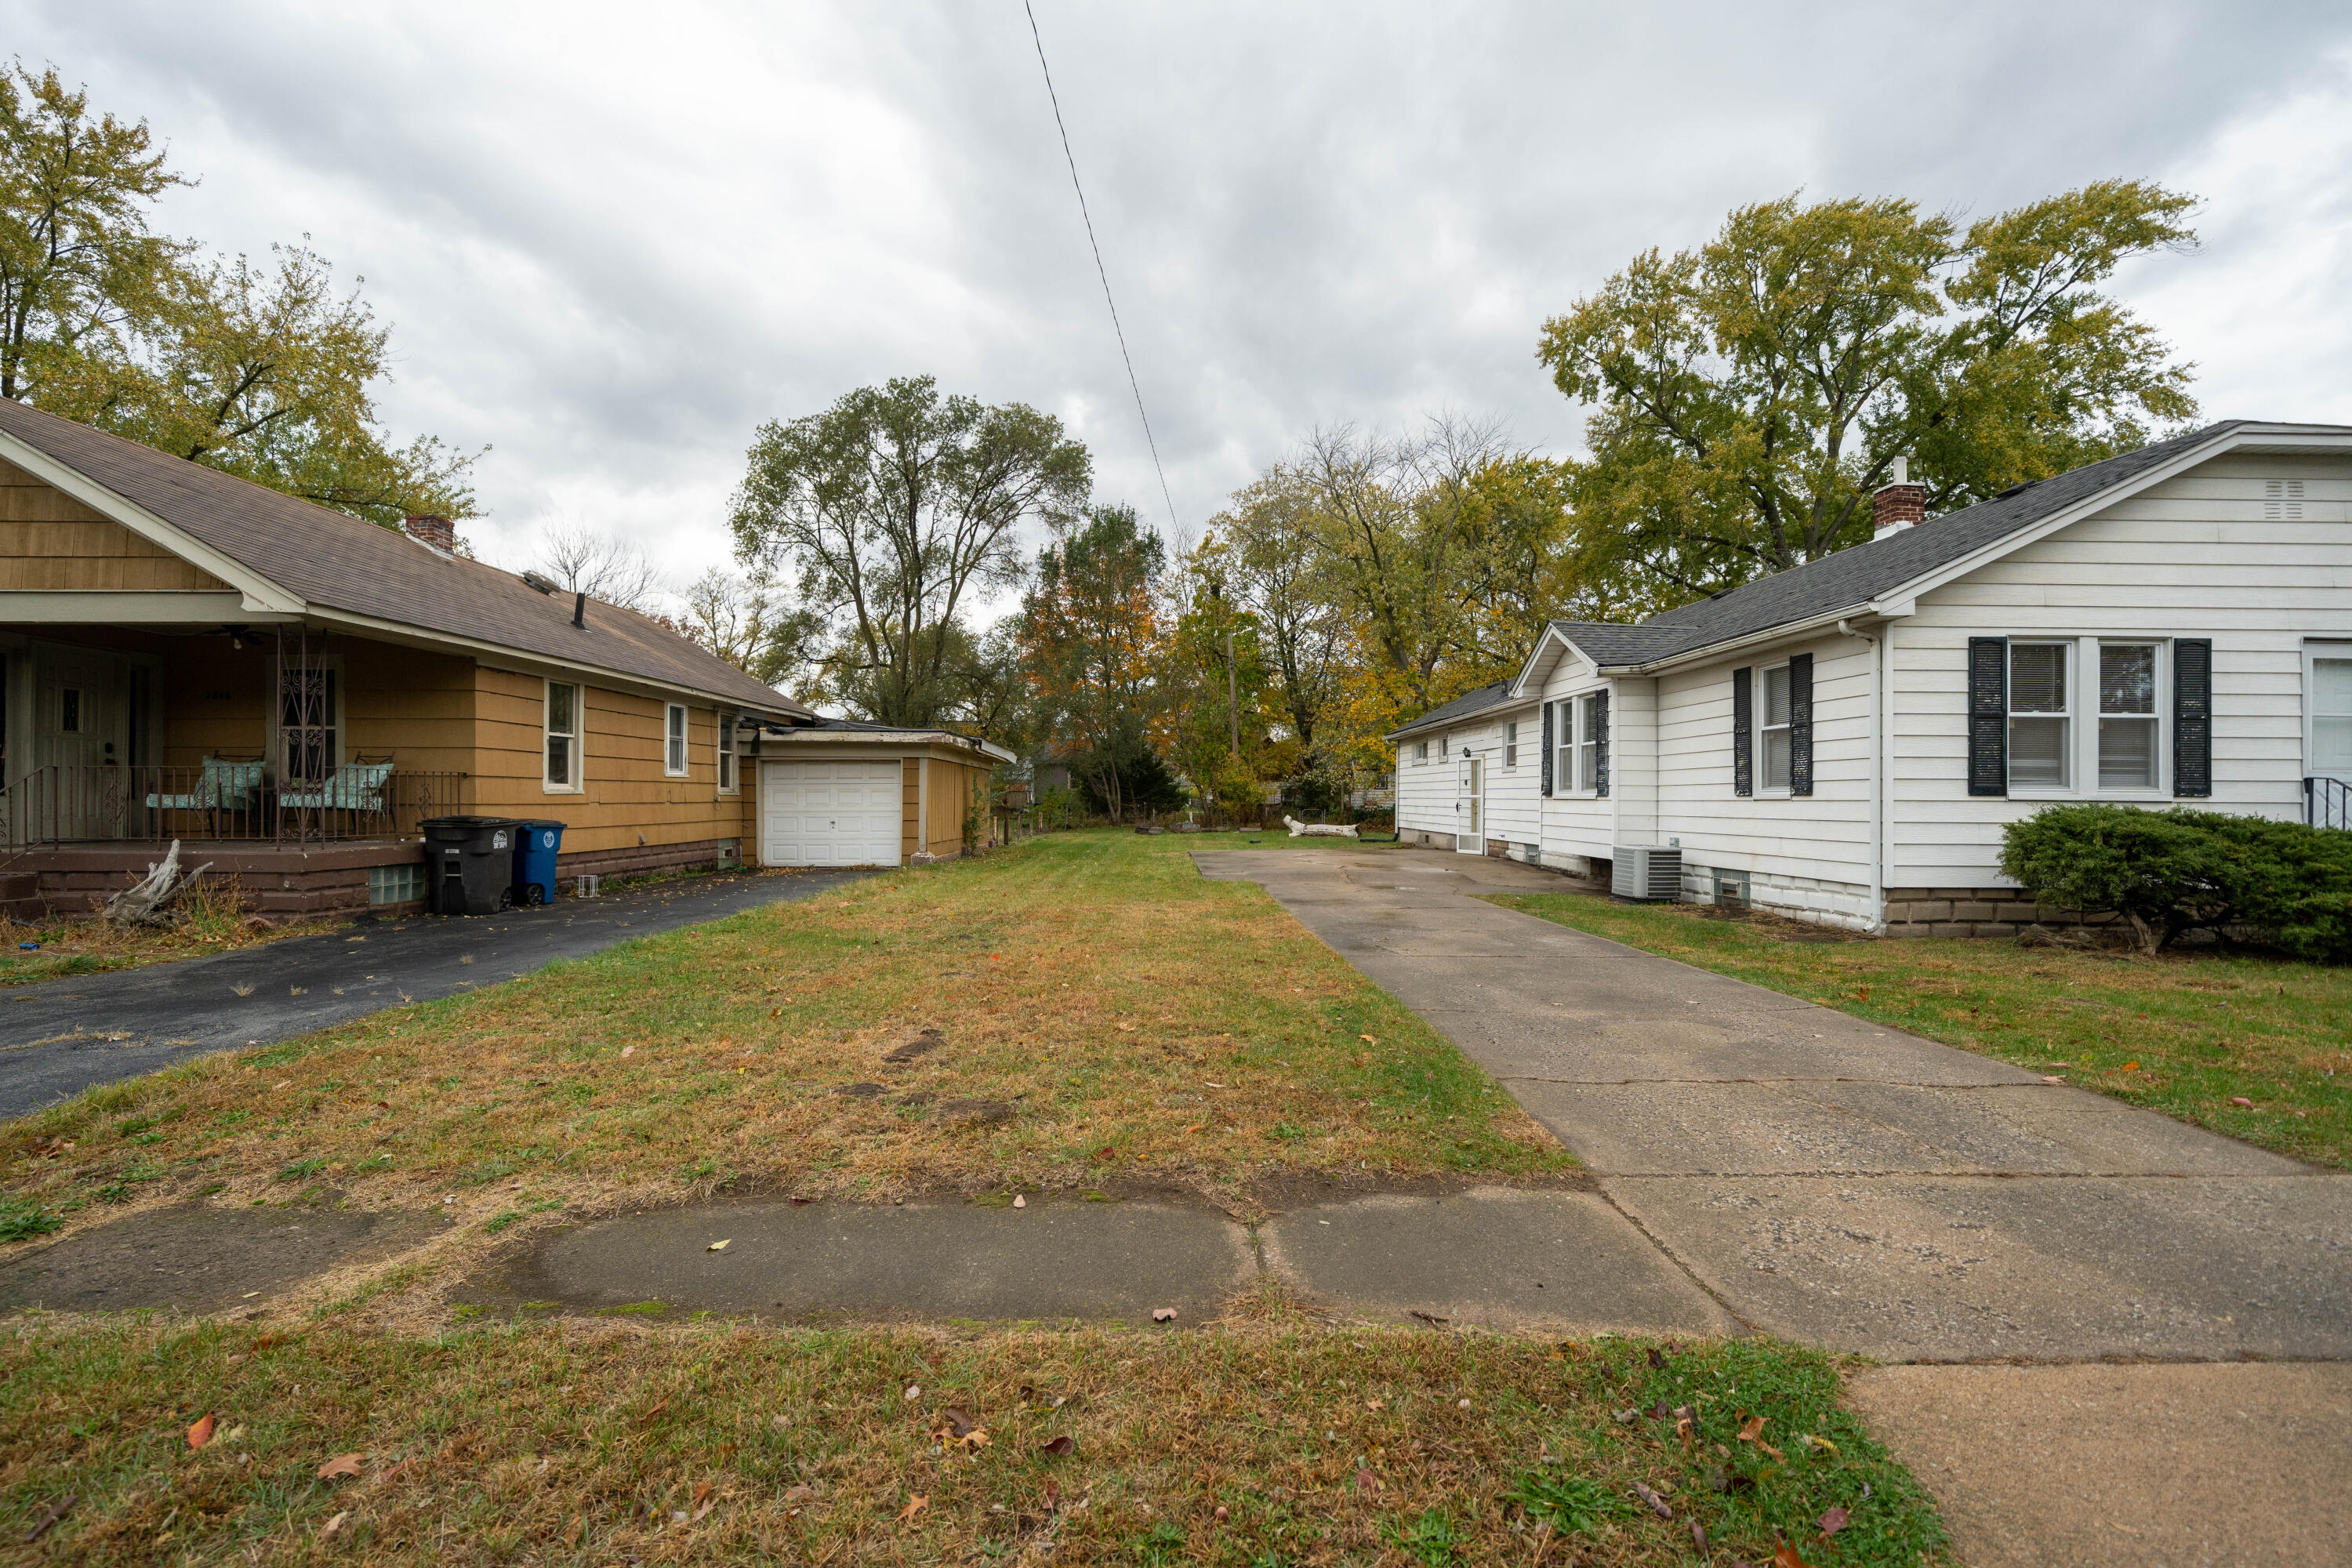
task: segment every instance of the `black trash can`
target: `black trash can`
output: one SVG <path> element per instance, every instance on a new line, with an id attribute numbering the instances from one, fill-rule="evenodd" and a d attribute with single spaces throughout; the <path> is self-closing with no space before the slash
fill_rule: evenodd
<path id="1" fill-rule="evenodd" d="M 528 819 L 520 821 L 514 848 L 512 896 L 517 908 L 549 904 L 554 901 L 558 858 L 564 825 L 557 820 Z"/>
<path id="2" fill-rule="evenodd" d="M 428 908 L 442 915 L 489 915 L 509 905 L 513 871 L 513 856 L 521 824 L 514 818 L 476 816 L 453 816 L 427 819 L 420 825 L 425 842 L 428 886 Z"/>

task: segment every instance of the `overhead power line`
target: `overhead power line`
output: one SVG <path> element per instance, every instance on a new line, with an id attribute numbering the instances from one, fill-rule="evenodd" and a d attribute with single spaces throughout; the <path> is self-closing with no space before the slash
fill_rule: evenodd
<path id="1" fill-rule="evenodd" d="M 1171 519 L 1172 531 L 1181 531 L 1152 431 L 1092 222 L 1034 16 L 1030 0 L 1023 0 L 1058 131 L 1117 339 L 1130 382 L 1142 427 Z"/>

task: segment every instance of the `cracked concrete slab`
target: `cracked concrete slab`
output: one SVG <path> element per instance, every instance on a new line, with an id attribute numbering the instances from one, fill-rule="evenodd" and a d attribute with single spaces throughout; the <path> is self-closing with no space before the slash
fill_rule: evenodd
<path id="1" fill-rule="evenodd" d="M 2335 1504 L 2352 1495 L 2352 1447 L 2341 1439 L 2352 1421 L 2352 1364 L 2304 1363 L 2175 1365 L 1895 1366 L 1864 1370 L 1850 1381 L 1850 1398 L 1874 1433 L 1892 1445 L 1939 1502 L 1959 1561 L 1976 1568 L 2148 1568 L 2152 1565 L 2352 1563 L 2352 1510 Z"/>
<path id="2" fill-rule="evenodd" d="M 192 1202 L 152 1210 L 71 1235 L 0 1263 L 0 1312 L 27 1310 L 107 1311 L 157 1308 L 211 1313 L 279 1293 L 335 1267 L 384 1259 L 446 1229 L 448 1223 L 436 1215 L 354 1212 L 328 1208 L 223 1208 Z"/>
<path id="3" fill-rule="evenodd" d="M 1301 853 L 1202 853 L 1204 875 L 1257 879 L 1279 900 L 1352 887 L 1353 907 L 1320 902 L 1293 911 L 1370 976 L 1445 1033 L 1603 1177 L 1602 1191 L 1740 1318 L 1788 1337 L 1885 1357 L 2352 1355 L 2352 1181 L 2002 1064 L 1467 897 L 1511 887 L 1571 891 L 1566 880 L 1531 868 L 1423 851 Z M 1407 955 L 1400 924 L 1477 936 Z M 1442 874 L 1421 883 L 1402 868 L 1433 861 Z"/>
<path id="4" fill-rule="evenodd" d="M 1442 1197 L 1382 1194 L 1292 1211 L 1266 1222 L 1260 1234 L 1268 1267 L 1318 1298 L 1401 1319 L 1418 1312 L 1454 1322 L 1504 1327 L 1546 1324 L 1567 1330 L 1708 1335 L 1738 1333 L 1740 1326 L 1604 1200 L 1591 1193 L 1485 1188 Z"/>

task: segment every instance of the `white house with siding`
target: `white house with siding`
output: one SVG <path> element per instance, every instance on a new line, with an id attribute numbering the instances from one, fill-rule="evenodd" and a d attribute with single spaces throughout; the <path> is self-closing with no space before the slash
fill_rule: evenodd
<path id="1" fill-rule="evenodd" d="M 1635 625 L 1555 622 L 1518 675 L 1465 695 L 1398 730 L 1398 827 L 1404 840 L 1601 875 L 1632 846 L 1677 849 L 1685 899 L 1735 898 L 1801 919 L 1893 934 L 2010 931 L 2037 913 L 1997 868 L 2003 826 L 2057 801 L 2197 806 L 2352 826 L 2352 427 L 2232 421 L 2082 468 L 1954 513 L 1924 520 L 1924 488 L 1898 482 L 1878 492 L 1873 541 Z"/>

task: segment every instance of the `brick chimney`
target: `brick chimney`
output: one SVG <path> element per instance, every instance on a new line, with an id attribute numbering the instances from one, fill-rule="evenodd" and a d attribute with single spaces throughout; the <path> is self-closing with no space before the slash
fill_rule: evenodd
<path id="1" fill-rule="evenodd" d="M 1926 521 L 1926 487 L 1908 481 L 1906 456 L 1896 456 L 1893 460 L 1891 480 L 1874 493 L 1874 540 Z"/>
<path id="2" fill-rule="evenodd" d="M 411 514 L 404 518 L 404 530 L 409 536 L 441 552 L 454 554 L 457 543 L 454 526 L 449 520 L 439 516 Z"/>

